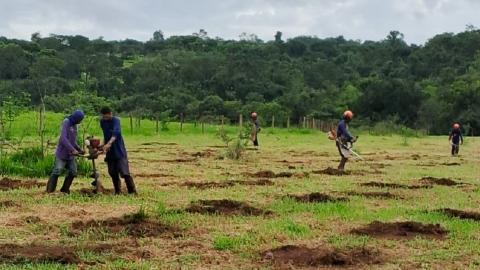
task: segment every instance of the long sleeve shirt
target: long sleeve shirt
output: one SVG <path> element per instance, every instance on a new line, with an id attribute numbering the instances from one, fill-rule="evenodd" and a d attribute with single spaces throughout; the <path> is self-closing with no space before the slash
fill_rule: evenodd
<path id="1" fill-rule="evenodd" d="M 110 150 L 106 154 L 106 160 L 108 161 L 115 160 L 119 160 L 127 157 L 127 153 L 121 131 L 120 118 L 114 117 L 110 120 L 101 120 L 100 124 L 103 131 L 104 137 L 104 143 L 108 143 L 112 137 L 116 138 L 112 144 Z"/>
<path id="2" fill-rule="evenodd" d="M 338 125 L 337 128 L 337 138 L 338 138 L 343 142 L 350 142 L 353 140 L 353 136 L 350 134 L 348 130 L 348 126 L 345 120 L 341 120 Z"/>
<path id="3" fill-rule="evenodd" d="M 77 125 L 73 124 L 67 117 L 62 123 L 60 136 L 59 139 L 56 150 L 56 157 L 63 160 L 72 160 L 75 156 L 71 153 L 75 150 L 81 150 L 77 143 Z"/>

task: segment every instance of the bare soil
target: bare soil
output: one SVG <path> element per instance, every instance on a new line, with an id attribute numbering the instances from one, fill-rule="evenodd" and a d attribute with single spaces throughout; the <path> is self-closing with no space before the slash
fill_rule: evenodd
<path id="1" fill-rule="evenodd" d="M 391 192 L 359 192 L 351 191 L 351 192 L 344 193 L 349 196 L 360 196 L 368 198 L 372 198 L 391 199 L 401 199 L 402 197 L 398 195 L 390 193 Z"/>
<path id="2" fill-rule="evenodd" d="M 175 159 L 167 160 L 162 160 L 162 162 L 171 163 L 183 163 L 194 162 L 198 160 L 195 158 L 191 159 L 193 158 L 179 158 Z"/>
<path id="3" fill-rule="evenodd" d="M 154 142 L 147 142 L 145 143 L 139 144 L 143 146 L 158 145 L 165 145 L 163 146 L 171 145 L 169 146 L 174 145 L 179 145 L 176 143 L 170 143 Z"/>
<path id="4" fill-rule="evenodd" d="M 352 173 L 349 171 L 344 171 L 340 170 L 330 167 L 327 168 L 323 170 L 320 170 L 312 171 L 312 173 L 317 174 L 333 175 L 338 176 L 345 175 L 349 175 Z"/>
<path id="5" fill-rule="evenodd" d="M 420 182 L 427 185 L 434 185 L 451 186 L 455 186 L 461 184 L 451 179 L 445 178 L 426 177 L 422 177 L 424 178 L 420 179 Z"/>
<path id="6" fill-rule="evenodd" d="M 73 264 L 77 264 L 81 262 L 79 258 L 73 249 L 69 247 L 56 245 L 53 246 L 49 246 L 41 244 L 34 244 L 22 246 L 23 245 L 9 244 L 0 245 L 0 263 L 19 263 L 27 261 L 27 262 L 42 263 L 50 263 Z"/>
<path id="7" fill-rule="evenodd" d="M 94 187 L 90 188 L 83 188 L 79 190 L 78 189 L 78 193 L 80 193 L 80 195 L 88 197 L 93 197 L 99 195 L 94 189 Z M 114 194 L 114 190 L 110 189 L 103 188 L 101 194 L 105 195 Z"/>
<path id="8" fill-rule="evenodd" d="M 284 172 L 276 173 L 272 171 L 268 170 L 264 170 L 266 171 L 260 171 L 255 173 L 251 173 L 247 172 L 243 174 L 246 176 L 260 178 L 289 178 L 295 175 L 291 172 Z"/>
<path id="9" fill-rule="evenodd" d="M 267 186 L 274 185 L 274 182 L 268 179 L 260 179 L 256 180 L 247 180 L 243 181 L 239 180 L 233 180 L 221 182 L 192 182 L 188 181 L 179 185 L 184 186 L 192 188 L 202 189 L 219 188 L 226 188 L 231 187 L 236 185 L 257 186 Z"/>
<path id="10" fill-rule="evenodd" d="M 215 214 L 231 216 L 232 215 L 255 216 L 266 215 L 271 214 L 271 212 L 250 206 L 249 204 L 242 202 L 225 199 L 221 200 L 200 200 L 196 202 L 192 202 L 186 211 L 193 213 L 210 214 Z"/>
<path id="11" fill-rule="evenodd" d="M 361 186 L 372 187 L 386 188 L 399 189 L 421 189 L 426 188 L 424 189 L 432 188 L 432 186 L 430 185 L 407 185 L 391 183 L 377 182 L 371 181 L 373 182 L 362 183 L 360 184 Z"/>
<path id="12" fill-rule="evenodd" d="M 335 267 L 340 268 L 363 267 L 368 265 L 379 264 L 385 261 L 380 254 L 381 253 L 365 248 L 355 248 L 346 250 L 340 249 L 334 249 L 325 247 L 311 248 L 303 246 L 287 245 L 261 253 L 263 260 L 273 265 L 277 269 L 291 269 L 304 268 L 306 267 L 318 269 L 320 267 Z"/>
<path id="13" fill-rule="evenodd" d="M 478 221 L 480 221 L 480 213 L 453 209 L 447 208 L 443 208 L 445 209 L 440 209 L 436 211 L 439 212 L 448 216 L 457 218 L 462 219 L 468 219 Z"/>
<path id="14" fill-rule="evenodd" d="M 173 175 L 166 174 L 162 173 L 138 173 L 140 174 L 135 174 L 135 177 L 144 178 L 160 178 L 173 177 Z"/>
<path id="15" fill-rule="evenodd" d="M 440 226 L 439 224 L 424 224 L 417 222 L 408 221 L 404 222 L 385 223 L 378 221 L 374 221 L 368 225 L 361 228 L 353 229 L 351 233 L 362 235 L 366 235 L 375 237 L 388 238 L 392 238 L 396 239 L 401 238 L 413 238 L 417 236 L 429 237 L 430 238 L 443 239 L 447 235 L 448 231 Z"/>
<path id="16" fill-rule="evenodd" d="M 0 180 L 0 189 L 1 191 L 5 191 L 15 189 L 25 188 L 26 189 L 30 189 L 44 186 L 44 184 L 33 180 L 24 181 L 7 178 L 4 178 Z"/>
<path id="17" fill-rule="evenodd" d="M 107 231 L 114 234 L 123 232 L 132 237 L 148 237 L 169 236 L 173 236 L 175 237 L 181 235 L 181 229 L 161 223 L 160 222 L 149 218 L 137 218 L 133 215 L 126 215 L 120 218 L 115 217 L 104 220 L 98 220 L 80 221 L 74 222 L 71 226 L 71 235 L 77 235 L 84 231 L 92 230 L 103 231 Z"/>
<path id="18" fill-rule="evenodd" d="M 20 204 L 17 203 L 13 201 L 9 200 L 4 200 L 6 201 L 0 201 L 0 208 L 7 208 L 16 207 L 20 207 Z"/>
<path id="19" fill-rule="evenodd" d="M 329 202 L 345 202 L 349 200 L 348 198 L 342 197 L 333 197 L 329 195 L 321 193 L 315 192 L 313 193 L 301 195 L 287 195 L 287 197 L 291 198 L 299 202 L 309 203 L 313 203 L 324 202 L 322 203 Z"/>

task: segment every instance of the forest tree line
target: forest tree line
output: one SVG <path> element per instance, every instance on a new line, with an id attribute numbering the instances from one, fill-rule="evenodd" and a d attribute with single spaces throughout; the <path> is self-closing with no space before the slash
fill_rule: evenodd
<path id="1" fill-rule="evenodd" d="M 433 134 L 445 134 L 453 122 L 459 121 L 467 132 L 480 131 L 480 30 L 469 26 L 465 31 L 457 34 L 447 33 L 434 36 L 423 45 L 407 44 L 399 31 L 392 31 L 382 41 L 364 41 L 348 40 L 343 37 L 327 38 L 304 36 L 283 40 L 281 32 L 277 32 L 272 41 L 264 42 L 254 35 L 242 34 L 239 40 L 226 40 L 210 37 L 204 29 L 191 35 L 164 37 L 162 31 L 156 31 L 151 40 L 144 42 L 129 39 L 121 41 L 106 41 L 102 38 L 92 40 L 83 36 L 52 35 L 44 37 L 37 33 L 32 34 L 30 41 L 0 37 L 0 104 L 15 102 L 30 107 L 44 105 L 48 111 L 69 112 L 79 107 L 90 113 L 96 113 L 101 106 L 110 105 L 119 113 L 152 118 L 181 116 L 188 120 L 222 116 L 236 122 L 239 116 L 256 110 L 267 125 L 274 114 L 276 123 L 285 123 L 288 117 L 294 122 L 306 116 L 327 121 L 339 118 L 345 109 L 354 110 L 358 124 L 369 125 L 385 122 L 426 130 Z"/>

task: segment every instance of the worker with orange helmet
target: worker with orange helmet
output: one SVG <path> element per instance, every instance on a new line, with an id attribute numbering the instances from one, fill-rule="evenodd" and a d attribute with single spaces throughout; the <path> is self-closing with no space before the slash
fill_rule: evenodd
<path id="1" fill-rule="evenodd" d="M 339 123 L 337 127 L 336 136 L 336 143 L 341 159 L 340 163 L 337 170 L 344 171 L 346 162 L 351 155 L 350 150 L 352 143 L 356 142 L 357 137 L 352 136 L 348 130 L 348 125 L 353 118 L 353 114 L 350 110 L 346 110 L 343 115 L 343 119 Z"/>
<path id="2" fill-rule="evenodd" d="M 459 151 L 459 145 L 462 144 L 463 144 L 463 138 L 462 133 L 460 128 L 460 124 L 456 123 L 454 123 L 452 127 L 452 129 L 449 136 L 449 142 L 450 142 L 452 146 L 451 151 L 452 156 L 458 155 Z"/>
<path id="3" fill-rule="evenodd" d="M 251 139 L 255 147 L 258 148 L 259 144 L 258 143 L 258 133 L 259 133 L 261 129 L 258 120 L 258 116 L 256 112 L 251 112 L 250 116 L 251 118 L 252 126 Z"/>

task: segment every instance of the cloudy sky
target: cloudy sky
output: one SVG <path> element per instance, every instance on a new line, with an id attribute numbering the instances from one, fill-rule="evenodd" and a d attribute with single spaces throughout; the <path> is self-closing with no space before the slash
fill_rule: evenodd
<path id="1" fill-rule="evenodd" d="M 240 34 L 244 32 L 257 34 L 262 40 L 271 40 L 276 31 L 282 31 L 285 38 L 301 35 L 314 35 L 322 38 L 342 35 L 349 39 L 370 40 L 379 40 L 384 38 L 390 30 L 398 30 L 404 34 L 407 42 L 421 44 L 437 33 L 463 31 L 468 23 L 480 27 L 480 0 L 0 0 L 0 36 L 15 38 L 29 39 L 32 32 L 40 32 L 43 37 L 52 34 L 79 34 L 93 38 L 103 36 L 106 40 L 131 38 L 139 40 L 149 40 L 154 31 L 160 29 L 168 36 L 190 34 L 204 28 L 211 37 L 221 37 L 225 39 L 237 39 Z"/>

